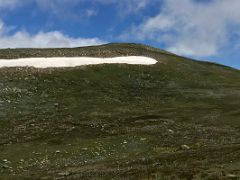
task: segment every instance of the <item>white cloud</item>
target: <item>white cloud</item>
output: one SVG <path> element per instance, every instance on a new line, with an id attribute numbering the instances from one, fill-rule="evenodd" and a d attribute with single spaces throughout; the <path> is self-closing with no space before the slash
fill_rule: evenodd
<path id="1" fill-rule="evenodd" d="M 120 15 L 123 16 L 138 12 L 143 9 L 149 4 L 154 2 L 156 0 L 150 0 L 152 1 L 146 0 L 90 0 L 92 1 L 86 0 L 70 0 L 72 1 L 66 0 L 34 0 L 32 1 L 36 1 L 37 5 L 42 9 L 48 11 L 48 12 L 57 16 L 61 16 L 64 12 L 68 14 L 70 13 L 66 10 L 70 7 L 70 8 L 76 6 L 76 5 L 87 4 L 93 7 L 98 3 L 107 5 L 112 4 L 116 6 Z M 90 11 L 87 8 L 85 12 L 84 9 L 80 9 L 80 11 L 88 16 L 88 17 L 93 16 L 97 14 L 97 13 L 96 9 L 94 12 L 94 8 L 91 8 Z"/>
<path id="2" fill-rule="evenodd" d="M 4 24 L 0 19 L 0 34 L 4 33 Z"/>
<path id="3" fill-rule="evenodd" d="M 6 26 L 3 21 L 2 22 L 0 18 L 0 48 L 39 48 L 62 47 L 76 47 L 92 45 L 97 45 L 102 44 L 106 42 L 97 38 L 81 38 L 83 37 L 74 38 L 64 34 L 59 31 L 42 32 L 41 30 L 36 34 L 32 35 L 25 31 L 17 31 L 16 33 L 9 35 L 9 31 L 11 31 L 13 27 Z M 76 16 L 69 11 L 69 13 L 66 13 L 66 9 L 73 7 L 84 0 L 70 0 L 72 1 L 66 0 L 0 0 L 0 9 L 5 10 L 17 8 L 31 2 L 35 2 L 38 6 L 44 10 L 49 11 L 54 15 L 63 18 L 73 18 L 77 19 L 85 17 L 90 17 L 96 15 L 95 9 L 85 9 L 81 16 Z"/>
<path id="4" fill-rule="evenodd" d="M 119 13 L 121 13 L 123 15 L 131 14 L 132 13 L 136 13 L 142 10 L 147 7 L 147 6 L 155 1 L 156 0 L 95 0 L 96 2 L 100 2 L 104 4 L 116 4 L 119 9 Z"/>
<path id="5" fill-rule="evenodd" d="M 70 7 L 75 7 L 76 5 L 80 5 L 84 3 L 91 5 L 98 3 L 103 4 L 113 4 L 117 6 L 120 12 L 121 13 L 126 14 L 135 13 L 143 9 L 148 5 L 156 1 L 154 0 L 104 0 L 91 0 L 93 1 L 85 0 L 70 0 L 72 1 L 66 0 L 0 0 L 0 7 L 15 7 L 20 4 L 24 5 L 31 2 L 35 2 L 41 9 L 46 10 L 51 12 L 48 13 L 52 13 L 59 16 L 59 12 L 62 12 Z M 87 11 L 89 15 L 89 10 L 87 10 Z M 93 11 L 93 9 L 90 10 Z"/>
<path id="6" fill-rule="evenodd" d="M 227 44 L 232 32 L 237 29 L 236 27 L 240 26 L 240 13 L 239 9 L 240 5 L 240 0 L 214 0 L 207 2 L 198 2 L 194 0 L 183 0 L 179 1 L 173 0 L 165 0 L 160 13 L 153 17 L 148 18 L 141 24 L 132 29 L 131 37 L 133 33 L 136 38 L 143 40 L 149 39 L 158 41 L 165 44 L 169 50 L 181 55 L 196 56 L 207 56 L 216 55 L 220 49 Z"/>
<path id="7" fill-rule="evenodd" d="M 37 1 L 35 0 L 0 0 L 0 7 L 1 11 L 4 10 L 10 10 L 8 9 L 12 10 L 18 7 L 20 7 L 26 5 L 26 4 L 31 2 L 33 1 Z"/>
<path id="8" fill-rule="evenodd" d="M 50 15 L 63 19 L 67 19 L 67 20 L 71 19 L 76 20 L 82 19 L 88 17 L 96 16 L 98 12 L 97 8 L 99 4 L 111 5 L 115 6 L 120 16 L 124 16 L 132 14 L 136 14 L 140 11 L 146 8 L 149 4 L 154 4 L 152 3 L 156 2 L 160 0 L 90 0 L 92 1 L 86 0 L 0 0 L 0 9 L 2 10 L 6 10 L 13 9 L 17 7 L 26 5 L 30 3 L 35 3 L 35 5 L 39 7 L 41 10 Z M 77 10 L 73 11 L 72 9 L 77 7 L 81 7 Z M 86 4 L 87 8 L 82 5 Z M 85 8 L 80 8 L 83 7 Z"/>
<path id="9" fill-rule="evenodd" d="M 19 0 L 0 0 L 0 8 L 10 7 L 11 8 L 16 6 L 19 2 Z"/>
<path id="10" fill-rule="evenodd" d="M 19 31 L 15 33 L 12 35 L 7 35 L 5 31 L 8 28 L 4 26 L 4 23 L 0 21 L 0 48 L 40 48 L 61 47 L 76 47 L 92 45 L 97 45 L 105 43 L 105 42 L 97 38 L 75 38 L 65 35 L 58 31 L 44 32 L 40 32 L 34 35 L 30 35 L 29 33 L 23 31 Z"/>
<path id="11" fill-rule="evenodd" d="M 62 20 L 66 20 L 77 21 L 85 19 L 83 18 L 87 18 L 98 15 L 97 14 L 97 11 L 93 8 L 81 8 L 85 0 L 70 0 L 72 1 L 66 0 L 33 0 L 31 1 L 35 1 L 37 6 L 43 11 L 48 14 L 58 18 Z M 75 7 L 80 7 L 77 11 L 71 9 L 77 8 Z"/>

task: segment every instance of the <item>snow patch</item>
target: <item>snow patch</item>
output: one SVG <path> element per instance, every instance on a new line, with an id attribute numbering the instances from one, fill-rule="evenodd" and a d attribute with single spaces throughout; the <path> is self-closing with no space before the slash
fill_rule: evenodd
<path id="1" fill-rule="evenodd" d="M 59 57 L 39 58 L 31 58 L 11 59 L 0 59 L 0 68 L 5 67 L 25 67 L 46 68 L 71 67 L 73 67 L 85 65 L 108 64 L 114 64 L 112 63 L 121 64 L 125 64 L 146 65 L 152 65 L 158 63 L 155 59 L 147 57 L 141 56 L 126 56 L 128 57 L 124 57 L 104 58 L 84 57 Z"/>

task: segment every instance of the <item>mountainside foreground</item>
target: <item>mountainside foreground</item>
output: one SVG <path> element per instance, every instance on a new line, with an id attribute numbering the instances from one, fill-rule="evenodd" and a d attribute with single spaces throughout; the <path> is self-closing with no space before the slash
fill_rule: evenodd
<path id="1" fill-rule="evenodd" d="M 145 56 L 155 58 L 159 63 L 147 66 L 141 65 L 111 64 L 84 66 L 73 68 L 44 69 L 24 68 L 0 68 L 0 179 L 136 179 L 240 179 L 240 71 L 235 69 L 216 64 L 191 60 L 151 47 L 135 44 L 109 44 L 100 46 L 69 49 L 12 49 L 0 50 L 0 59 L 35 57 L 71 57 L 80 56 L 103 57 L 128 56 Z"/>

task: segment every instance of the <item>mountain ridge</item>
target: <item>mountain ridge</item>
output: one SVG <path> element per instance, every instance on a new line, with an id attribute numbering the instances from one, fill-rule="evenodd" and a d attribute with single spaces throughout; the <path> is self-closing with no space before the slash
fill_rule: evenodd
<path id="1" fill-rule="evenodd" d="M 240 70 L 235 68 L 217 63 L 214 62 L 197 60 L 190 58 L 185 57 L 157 48 L 151 46 L 138 43 L 110 43 L 106 44 L 93 46 L 75 47 L 71 48 L 28 48 L 0 49 L 0 59 L 12 59 L 16 58 L 37 57 L 55 57 L 53 56 L 62 57 L 69 57 L 76 56 L 82 56 L 81 52 L 79 51 L 83 50 L 82 54 L 85 54 L 84 50 L 88 49 L 92 51 L 100 51 L 105 48 L 108 48 L 113 47 L 118 49 L 123 47 L 122 51 L 123 50 L 127 48 L 141 48 L 141 49 L 159 53 L 171 56 L 187 59 L 192 61 L 193 60 L 197 62 L 203 63 L 207 63 L 218 66 Z M 113 55 L 109 54 L 108 56 L 99 54 L 97 55 L 99 56 L 95 55 L 97 54 L 96 52 L 91 54 L 86 54 L 86 56 L 98 57 L 110 57 Z M 61 53 L 64 52 L 64 51 L 69 53 Z M 12 54 L 16 54 L 13 57 Z M 118 54 L 122 56 L 123 54 Z M 78 53 L 75 52 L 77 51 Z"/>

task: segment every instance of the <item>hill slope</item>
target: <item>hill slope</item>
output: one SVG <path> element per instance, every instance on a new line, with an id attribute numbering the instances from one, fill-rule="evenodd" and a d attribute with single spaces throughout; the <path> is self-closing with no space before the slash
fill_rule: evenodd
<path id="1" fill-rule="evenodd" d="M 162 177 L 183 178 L 224 178 L 240 176 L 240 71 L 227 67 L 211 63 L 190 60 L 155 48 L 134 44 L 109 44 L 101 46 L 69 49 L 30 49 L 0 50 L 0 59 L 36 57 L 92 56 L 90 57 L 145 56 L 155 58 L 159 63 L 150 66 L 136 65 L 122 65 L 118 64 L 110 65 L 83 66 L 74 68 L 56 69 L 10 68 L 0 68 L 0 161 L 0 178 L 45 179 L 60 178 L 78 179 L 115 178 L 140 179 L 158 179 Z"/>

